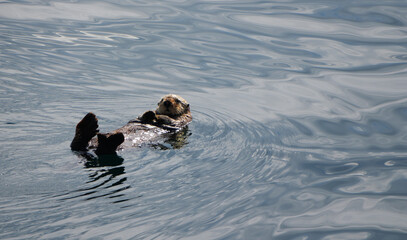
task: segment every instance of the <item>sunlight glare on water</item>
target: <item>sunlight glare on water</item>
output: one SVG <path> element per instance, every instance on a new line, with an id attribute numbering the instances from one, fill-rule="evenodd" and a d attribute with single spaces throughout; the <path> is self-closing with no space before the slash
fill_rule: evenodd
<path id="1" fill-rule="evenodd" d="M 64 238 L 147 239 L 407 239 L 407 234 L 407 150 L 407 48 L 407 3 L 400 0 L 379 2 L 365 1 L 142 1 L 5 1 L 0 4 L 0 151 L 0 239 L 60 239 Z M 154 109 L 160 97 L 168 93 L 179 94 L 189 102 L 194 119 L 187 129 L 162 142 L 121 150 L 118 157 L 103 157 L 87 160 L 74 154 L 69 148 L 78 121 L 89 111 L 98 116 L 101 133 L 114 130 L 148 110 Z"/>

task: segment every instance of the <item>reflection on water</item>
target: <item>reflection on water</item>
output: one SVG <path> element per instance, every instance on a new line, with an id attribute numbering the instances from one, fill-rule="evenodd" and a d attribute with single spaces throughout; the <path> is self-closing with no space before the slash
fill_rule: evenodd
<path id="1" fill-rule="evenodd" d="M 116 154 L 113 154 L 96 156 L 91 153 L 84 153 L 79 155 L 79 157 L 82 157 L 86 159 L 85 166 L 86 167 L 88 168 L 93 167 L 115 166 L 119 166 L 123 164 L 124 159 Z"/>
<path id="2" fill-rule="evenodd" d="M 121 194 L 122 191 L 130 188 L 131 187 L 125 184 L 127 177 L 121 175 L 125 174 L 125 167 L 121 164 L 123 164 L 124 159 L 116 154 L 96 156 L 92 153 L 88 152 L 86 153 L 77 153 L 76 155 L 82 159 L 84 166 L 88 171 L 89 180 L 85 182 L 85 187 L 58 196 L 58 199 L 65 201 L 72 199 L 85 198 L 84 200 L 90 200 L 102 197 L 115 198 L 125 196 L 125 194 Z M 122 202 L 126 200 L 121 200 L 118 202 Z M 117 201 L 113 201 L 114 204 Z"/>
<path id="3" fill-rule="evenodd" d="M 399 1 L 374 2 L 370 1 L 309 2 L 295 1 L 232 1 L 166 1 L 126 2 L 94 1 L 65 3 L 56 1 L 41 2 L 27 1 L 2 2 L 0 6 L 0 148 L 0 238 L 37 239 L 69 238 L 250 239 L 407 239 L 406 210 L 407 153 L 406 148 L 407 96 L 406 3 Z M 170 92 L 182 95 L 190 104 L 194 119 L 188 129 L 150 147 L 125 149 L 114 156 L 99 157 L 89 154 L 78 158 L 69 148 L 76 122 L 87 112 L 97 112 L 104 133 L 114 129 L 155 106 L 156 99 Z"/>
<path id="4" fill-rule="evenodd" d="M 186 127 L 177 132 L 173 133 L 166 134 L 164 143 L 153 143 L 152 146 L 158 149 L 167 150 L 172 148 L 173 149 L 179 149 L 181 148 L 188 143 L 187 138 L 192 134 L 189 130 L 188 126 L 186 126 Z"/>

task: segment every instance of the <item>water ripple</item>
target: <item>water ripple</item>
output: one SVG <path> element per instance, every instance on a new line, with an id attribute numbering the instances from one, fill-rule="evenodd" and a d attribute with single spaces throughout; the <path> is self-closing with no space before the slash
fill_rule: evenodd
<path id="1" fill-rule="evenodd" d="M 260 239 L 264 238 L 283 239 L 405 239 L 407 228 L 404 220 L 406 212 L 406 124 L 407 119 L 406 72 L 406 3 L 399 1 L 374 2 L 360 1 L 325 2 L 292 0 L 267 2 L 227 1 L 196 2 L 192 1 L 123 1 L 119 3 L 94 1 L 65 3 L 54 1 L 39 3 L 32 1 L 3 2 L 0 9 L 0 59 L 0 102 L 1 158 L 0 238 L 123 238 Z M 186 131 L 160 144 L 122 151 L 117 158 L 78 157 L 70 152 L 69 145 L 77 120 L 90 110 L 98 115 L 102 132 L 115 129 L 146 110 L 155 108 L 157 99 L 168 92 L 180 94 L 190 102 L 194 120 Z"/>
<path id="2" fill-rule="evenodd" d="M 86 20 L 91 20 L 95 18 L 105 18 L 109 19 L 126 18 L 133 18 L 144 19 L 148 17 L 148 15 L 134 8 L 133 7 L 130 11 L 129 6 L 125 7 L 121 7 L 117 5 L 105 3 L 93 3 L 89 4 L 83 3 L 72 3 L 52 2 L 48 5 L 27 5 L 11 3 L 2 3 L 2 7 L 0 11 L 0 17 L 21 20 L 41 20 L 60 19 L 77 20 L 81 21 Z"/>

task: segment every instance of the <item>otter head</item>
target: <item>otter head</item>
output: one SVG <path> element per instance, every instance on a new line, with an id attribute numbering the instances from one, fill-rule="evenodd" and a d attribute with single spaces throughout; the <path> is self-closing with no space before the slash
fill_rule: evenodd
<path id="1" fill-rule="evenodd" d="M 187 101 L 181 97 L 173 94 L 170 94 L 163 97 L 162 98 L 158 104 L 158 108 L 156 110 L 156 114 L 163 115 L 167 115 L 167 116 L 175 118 L 184 114 L 186 114 L 190 112 L 190 110 L 189 105 Z"/>

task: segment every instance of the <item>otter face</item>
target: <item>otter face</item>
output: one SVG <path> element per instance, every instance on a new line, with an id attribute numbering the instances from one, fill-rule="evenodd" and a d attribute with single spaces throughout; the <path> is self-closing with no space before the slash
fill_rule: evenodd
<path id="1" fill-rule="evenodd" d="M 156 113 L 161 115 L 165 115 L 169 116 L 176 117 L 189 112 L 189 105 L 186 100 L 179 96 L 173 94 L 169 94 L 169 95 L 164 96 L 158 104 L 158 108 L 156 109 Z"/>

